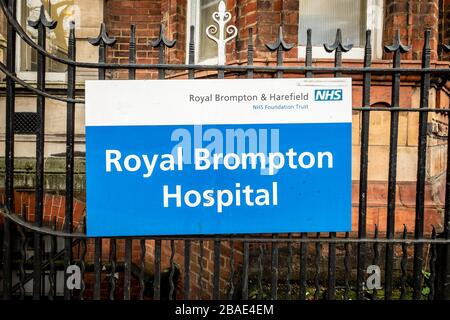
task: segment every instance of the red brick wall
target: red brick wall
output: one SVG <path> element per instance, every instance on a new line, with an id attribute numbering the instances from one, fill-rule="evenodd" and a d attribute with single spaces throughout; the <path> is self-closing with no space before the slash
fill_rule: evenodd
<path id="1" fill-rule="evenodd" d="M 199 241 L 191 241 L 191 247 L 190 270 L 190 290 L 189 295 L 190 299 L 211 299 L 213 290 L 214 258 L 214 241 L 203 241 L 203 273 L 200 272 L 201 250 Z M 221 298 L 226 298 L 230 288 L 229 282 L 231 273 L 230 256 L 231 258 L 231 246 L 229 242 L 221 241 L 220 264 L 220 294 Z M 174 241 L 174 261 L 181 269 L 178 292 L 177 298 L 183 298 L 184 268 L 184 241 Z M 162 241 L 161 252 L 161 265 L 163 270 L 170 267 L 171 247 L 170 241 Z M 235 276 L 239 271 L 243 260 L 242 247 L 242 242 L 234 242 L 234 264 Z M 147 263 L 152 269 L 154 262 L 154 241 L 147 241 Z M 200 276 L 203 289 L 200 288 Z"/>
<path id="2" fill-rule="evenodd" d="M 189 299 L 212 299 L 214 260 L 213 241 L 203 241 L 203 256 L 202 289 L 200 289 L 200 252 L 199 241 L 191 241 L 190 275 L 190 286 Z M 230 287 L 229 283 L 231 272 L 230 261 L 231 251 L 229 242 L 221 242 L 220 298 L 226 299 L 229 293 Z M 174 241 L 175 250 L 174 263 L 180 268 L 181 274 L 175 285 L 175 299 L 184 299 L 183 287 L 184 283 L 184 241 Z M 234 270 L 235 274 L 234 283 L 234 293 L 239 294 L 241 289 L 237 280 L 241 278 L 240 274 L 242 266 L 242 243 L 234 243 Z M 146 240 L 145 268 L 147 275 L 152 278 L 154 273 L 154 240 Z M 162 240 L 161 253 L 161 273 L 167 272 L 170 266 L 171 244 L 169 240 Z M 86 287 L 85 298 L 92 298 L 93 294 L 94 274 L 89 267 L 84 278 Z M 101 292 L 102 299 L 109 299 L 109 269 L 102 271 Z M 117 265 L 122 264 L 125 258 L 125 240 L 116 240 L 116 253 Z M 132 263 L 140 267 L 140 240 L 132 240 Z M 105 238 L 102 242 L 102 264 L 108 264 L 110 260 L 110 240 Z M 123 299 L 123 288 L 124 272 L 120 270 L 116 284 L 115 299 Z M 94 260 L 94 242 L 91 238 L 87 244 L 86 265 L 92 264 Z M 167 276 L 161 275 L 161 299 L 167 300 L 169 291 L 168 280 Z M 139 298 L 140 282 L 132 276 L 131 287 L 131 299 Z M 81 248 L 78 244 L 74 250 L 74 259 L 80 259 Z M 153 287 L 150 281 L 149 295 L 145 295 L 144 299 L 152 299 Z"/>
<path id="3" fill-rule="evenodd" d="M 424 41 L 424 32 L 426 28 L 430 28 L 432 33 L 430 42 L 432 51 L 432 59 L 437 59 L 438 46 L 439 0 L 385 0 L 385 14 L 383 35 L 383 39 L 384 44 L 391 44 L 395 34 L 396 30 L 400 30 L 401 40 L 404 45 L 412 45 L 410 52 L 404 55 L 404 59 L 420 60 L 421 58 Z M 386 59 L 390 55 L 385 55 Z"/>
<path id="4" fill-rule="evenodd" d="M 168 38 L 177 40 L 176 48 L 170 49 L 166 57 L 169 63 L 184 63 L 186 55 L 186 0 L 177 1 L 173 0 L 107 0 L 105 7 L 105 20 L 109 34 L 117 39 L 117 44 L 108 50 L 108 61 L 116 63 L 128 63 L 130 24 L 137 25 L 137 63 L 157 63 L 158 52 L 150 47 L 149 41 L 159 37 L 159 27 L 161 22 L 165 24 Z M 297 44 L 298 32 L 299 0 L 227 0 L 227 9 L 233 13 L 232 23 L 238 27 L 240 35 L 227 46 L 228 61 L 245 60 L 248 41 L 248 29 L 252 26 L 254 33 L 256 58 L 274 60 L 275 54 L 269 53 L 264 44 L 276 42 L 280 23 L 284 25 L 284 38 L 288 43 Z M 384 44 L 391 44 L 396 28 L 401 30 L 402 43 L 413 45 L 412 51 L 403 57 L 406 59 L 420 59 L 423 43 L 423 32 L 426 27 L 432 27 L 432 42 L 433 58 L 437 58 L 438 0 L 413 0 L 386 0 L 384 32 Z M 368 231 L 372 230 L 375 224 L 380 225 L 380 231 L 385 230 L 386 218 L 387 188 L 384 182 L 371 182 L 368 191 Z M 412 230 L 414 225 L 415 205 L 415 183 L 403 183 L 398 184 L 397 201 L 396 229 L 401 232 L 403 222 Z M 203 288 L 201 298 L 211 298 L 213 278 L 214 258 L 213 241 L 204 241 Z M 56 218 L 57 225 L 62 226 L 64 222 L 64 196 L 46 195 L 45 200 L 44 219 L 48 224 Z M 430 233 L 430 228 L 433 223 L 438 229 L 442 229 L 442 208 L 436 204 L 436 196 L 428 184 L 425 214 L 426 218 L 425 225 L 426 231 Z M 199 298 L 201 289 L 199 285 L 200 271 L 200 252 L 199 243 L 195 241 L 192 245 L 191 254 L 191 286 L 190 299 Z M 230 266 L 230 243 L 224 242 L 221 247 L 221 273 L 220 277 L 221 297 L 225 296 L 229 290 Z M 23 192 L 15 194 L 16 208 L 28 207 L 27 220 L 34 221 L 34 193 Z M 184 256 L 184 241 L 175 241 L 174 262 L 180 266 L 182 270 L 178 297 L 182 297 Z M 154 257 L 154 241 L 148 240 L 146 244 L 146 268 L 149 273 L 153 273 Z M 162 241 L 162 270 L 168 268 L 171 254 L 170 241 Z M 82 202 L 74 201 L 74 212 L 75 227 L 79 226 L 84 214 L 85 206 Z M 450 43 L 450 0 L 445 0 L 445 40 Z M 353 222 L 357 226 L 358 184 L 354 183 Z M 239 272 L 239 266 L 242 260 L 241 244 L 235 244 L 235 270 Z M 124 241 L 120 239 L 117 243 L 117 260 L 124 261 Z M 133 262 L 139 264 L 139 241 L 134 240 L 133 245 Z M 109 240 L 103 240 L 103 262 L 109 261 Z M 138 78 L 156 78 L 156 72 L 145 71 L 138 71 Z M 93 261 L 93 243 L 89 241 L 86 260 Z M 112 73 L 114 78 L 127 78 L 127 70 Z M 294 59 L 298 56 L 295 48 L 284 56 Z M 107 279 L 102 289 L 107 295 Z M 91 287 L 88 283 L 88 294 Z M 437 198 L 443 198 L 440 193 Z M 123 279 L 122 274 L 119 281 Z"/>
<path id="5" fill-rule="evenodd" d="M 158 53 L 149 47 L 148 42 L 158 37 L 160 22 L 166 26 L 166 33 L 168 38 L 177 40 L 175 47 L 169 50 L 165 59 L 170 63 L 183 63 L 186 59 L 186 31 L 187 0 L 178 1 L 174 0 L 163 1 L 159 0 L 107 0 L 105 8 L 105 18 L 110 35 L 117 38 L 117 44 L 109 51 L 108 58 L 110 62 L 128 63 L 128 54 L 129 30 L 131 22 L 137 25 L 137 55 L 139 63 L 157 63 Z M 269 59 L 274 60 L 274 54 L 265 49 L 265 44 L 274 42 L 278 35 L 279 25 L 283 24 L 285 38 L 288 43 L 297 44 L 298 40 L 299 0 L 227 0 L 227 10 L 231 12 L 233 17 L 230 23 L 235 24 L 239 31 L 238 36 L 227 45 L 227 62 L 246 60 L 246 50 L 248 42 L 248 29 L 252 26 L 255 36 L 255 58 Z M 385 0 L 385 12 L 383 36 L 384 44 L 390 44 L 397 29 L 400 30 L 402 43 L 412 45 L 412 50 L 403 59 L 420 60 L 423 44 L 423 36 L 425 28 L 431 28 L 432 32 L 431 45 L 433 59 L 437 59 L 439 33 L 439 0 Z M 450 29 L 449 22 L 450 0 L 443 0 L 445 9 L 444 16 L 444 39 L 450 43 Z M 145 78 L 156 77 L 156 72 L 139 71 L 137 75 Z M 285 54 L 286 58 L 297 59 L 297 50 L 296 45 L 292 50 Z M 125 78 L 127 71 L 114 73 L 114 77 Z M 385 53 L 384 58 L 389 59 L 389 55 Z"/>
<path id="6" fill-rule="evenodd" d="M 44 194 L 43 225 L 51 227 L 55 226 L 57 230 L 62 230 L 65 223 L 65 196 L 53 194 Z M 34 191 L 14 191 L 14 205 L 16 212 L 21 214 L 24 220 L 31 222 L 35 222 L 35 195 Z M 75 232 L 84 232 L 84 221 L 86 213 L 86 205 L 84 201 L 73 199 L 73 228 Z M 0 189 L 0 199 L 1 204 L 4 204 L 4 189 Z M 0 223 L 3 221 L 0 217 Z"/>
<path id="7" fill-rule="evenodd" d="M 200 272 L 200 241 L 192 241 L 190 265 L 190 299 L 211 299 L 213 290 L 214 256 L 214 241 L 203 241 L 203 273 Z M 62 230 L 65 222 L 65 197 L 61 195 L 45 194 L 44 199 L 44 225 L 51 226 L 56 223 L 56 230 Z M 220 294 L 222 298 L 226 298 L 230 288 L 229 282 L 231 273 L 231 243 L 222 241 L 220 257 Z M 35 222 L 35 193 L 31 191 L 16 191 L 14 194 L 15 208 L 23 208 L 23 219 L 29 222 Z M 184 274 L 184 241 L 174 241 L 174 262 L 179 268 L 181 273 L 176 291 L 176 297 L 181 300 L 184 296 L 183 288 Z M 75 198 L 73 218 L 74 232 L 84 232 L 84 222 L 86 211 L 86 203 Z M 148 276 L 153 277 L 155 258 L 155 240 L 146 240 L 145 245 L 146 249 L 145 256 L 145 269 Z M 170 240 L 163 240 L 161 248 L 161 273 L 170 268 L 171 244 Z M 241 242 L 234 242 L 234 264 L 235 274 L 239 273 L 243 259 Z M 123 264 L 125 257 L 125 239 L 116 239 L 116 260 L 118 264 Z M 101 297 L 106 300 L 109 296 L 109 270 L 102 270 Z M 110 263 L 110 239 L 102 239 L 102 264 L 106 265 Z M 135 265 L 140 266 L 140 240 L 133 240 L 132 245 L 132 261 Z M 87 243 L 85 263 L 90 266 L 94 260 L 94 239 L 89 239 Z M 85 293 L 86 297 L 92 297 L 94 280 L 93 273 L 88 271 L 85 278 L 86 289 Z M 115 298 L 123 298 L 123 284 L 124 274 L 122 270 L 117 281 Z M 139 282 L 135 279 L 132 283 L 132 296 L 137 299 L 140 289 Z M 77 245 L 73 251 L 75 261 L 81 258 L 81 246 Z M 0 190 L 0 203 L 4 204 L 4 190 Z M 202 278 L 203 289 L 200 289 L 200 273 Z M 0 216 L 0 225 L 3 224 L 3 216 Z M 234 280 L 239 279 L 237 275 Z"/>
<path id="8" fill-rule="evenodd" d="M 187 32 L 186 28 L 187 6 L 187 0 L 168 0 L 161 2 L 161 10 L 162 22 L 166 28 L 166 37 L 170 40 L 174 39 L 177 41 L 174 47 L 169 50 L 166 54 L 166 61 L 173 64 L 180 63 L 185 63 L 186 59 L 186 40 L 187 42 L 186 36 Z"/>
<path id="9" fill-rule="evenodd" d="M 114 63 L 127 63 L 129 55 L 129 47 L 130 25 L 135 23 L 136 27 L 136 39 L 137 63 L 149 64 L 158 62 L 158 52 L 150 47 L 149 42 L 156 39 L 159 34 L 159 28 L 161 21 L 161 0 L 107 0 L 105 4 L 105 22 L 110 36 L 116 38 L 117 42 L 113 48 L 108 48 L 108 61 Z M 137 70 L 137 78 L 155 78 L 157 73 L 153 71 Z M 127 71 L 121 70 L 113 72 L 113 77 L 123 79 L 127 78 Z"/>
<path id="10" fill-rule="evenodd" d="M 375 182 L 373 181 L 368 183 L 367 198 L 367 232 L 372 233 L 375 229 L 376 224 L 380 233 L 386 232 L 387 226 L 387 209 L 388 187 L 387 182 Z M 424 227 L 425 234 L 430 235 L 434 226 L 439 234 L 443 229 L 444 197 L 445 189 L 444 185 L 446 179 L 441 179 L 435 183 L 427 183 L 425 189 L 425 196 Z M 396 195 L 395 228 L 395 232 L 402 233 L 404 224 L 407 228 L 408 232 L 413 232 L 415 224 L 416 182 L 398 182 L 396 189 Z M 353 182 L 352 195 L 352 230 L 357 232 L 358 226 L 359 200 L 359 181 Z"/>
<path id="11" fill-rule="evenodd" d="M 155 0 L 134 0 L 129 1 L 115 0 L 107 0 L 105 10 L 105 20 L 110 36 L 117 38 L 117 44 L 112 48 L 108 49 L 108 61 L 113 62 L 127 63 L 128 59 L 130 24 L 136 24 L 137 32 L 137 51 L 138 63 L 157 63 L 157 52 L 148 46 L 149 41 L 157 38 L 159 30 L 159 24 L 163 23 L 166 27 L 166 34 L 168 38 L 177 40 L 175 47 L 169 50 L 166 55 L 166 61 L 170 63 L 182 63 L 186 61 L 186 26 L 187 0 L 178 1 L 172 0 L 165 1 Z M 246 59 L 246 51 L 248 43 L 248 29 L 252 26 L 256 42 L 255 52 L 257 58 L 275 57 L 267 51 L 265 44 L 276 41 L 280 23 L 284 24 L 284 36 L 287 42 L 296 44 L 298 37 L 298 0 L 277 0 L 273 1 L 261 0 L 227 0 L 227 10 L 231 12 L 233 17 L 230 23 L 236 25 L 239 31 L 238 37 L 228 43 L 227 50 L 228 61 Z M 127 71 L 114 72 L 113 78 L 126 78 Z M 285 55 L 294 58 L 298 55 L 295 48 Z M 138 72 L 145 76 L 155 78 L 156 73 Z"/>
<path id="12" fill-rule="evenodd" d="M 443 0 L 443 12 L 442 21 L 441 21 L 443 36 L 442 34 L 443 42 L 446 44 L 450 44 L 450 0 Z M 444 53 L 443 57 L 448 60 L 450 60 L 450 54 L 448 53 L 446 54 Z"/>
<path id="13" fill-rule="evenodd" d="M 283 0 L 282 7 L 281 19 L 283 26 L 284 33 L 284 37 L 287 43 L 295 45 L 294 48 L 285 54 L 286 58 L 297 58 L 298 54 L 297 50 L 298 38 L 299 11 L 299 0 Z"/>
<path id="14" fill-rule="evenodd" d="M 253 32 L 253 41 L 257 30 L 257 0 L 242 0 L 237 2 L 235 7 L 236 17 L 235 24 L 239 31 L 236 41 L 235 47 L 236 51 L 234 54 L 232 50 L 228 50 L 228 60 L 235 58 L 239 60 L 247 60 L 247 50 L 249 39 L 249 29 L 252 28 Z"/>
<path id="15" fill-rule="evenodd" d="M 214 245 L 213 241 L 203 241 L 203 273 L 200 272 L 200 246 L 199 241 L 191 241 L 191 248 L 190 271 L 190 284 L 189 299 L 211 299 L 213 290 L 214 256 Z M 231 248 L 229 242 L 221 242 L 220 271 L 220 297 L 224 299 L 228 296 L 230 288 L 231 265 L 230 264 Z M 174 241 L 174 256 L 173 261 L 179 267 L 181 274 L 176 284 L 176 299 L 184 299 L 184 241 Z M 155 240 L 146 240 L 145 270 L 148 276 L 153 277 L 155 260 L 154 252 L 155 248 Z M 235 292 L 239 292 L 237 279 L 240 279 L 239 273 L 240 273 L 243 259 L 242 252 L 242 243 L 234 242 L 234 262 L 233 266 L 235 274 L 234 282 L 235 288 Z M 170 267 L 170 258 L 172 253 L 170 240 L 162 240 L 161 249 L 161 272 L 167 272 Z M 118 263 L 123 263 L 125 258 L 125 240 L 116 240 L 116 258 Z M 132 261 L 135 265 L 140 266 L 140 240 L 133 240 L 132 245 Z M 110 240 L 105 238 L 102 242 L 102 260 L 103 264 L 108 264 L 110 260 Z M 102 272 L 102 297 L 107 298 L 108 296 L 109 281 L 107 276 L 109 270 Z M 88 241 L 86 260 L 88 264 L 92 263 L 94 259 L 94 242 L 92 239 Z M 85 278 L 87 288 L 86 295 L 92 297 L 93 283 L 94 279 L 92 274 L 89 272 Z M 116 287 L 117 288 L 116 297 L 124 297 L 122 292 L 124 275 L 122 271 L 119 274 Z M 168 284 L 167 280 L 162 275 L 161 284 L 161 299 L 167 299 L 167 295 Z M 132 283 L 132 296 L 137 297 L 140 290 L 140 285 L 137 280 Z M 79 259 L 80 248 L 77 246 L 74 251 L 76 255 L 74 259 Z M 203 287 L 200 290 L 200 273 Z M 151 294 L 153 294 L 153 287 L 151 287 Z M 148 295 L 146 298 L 151 299 Z"/>

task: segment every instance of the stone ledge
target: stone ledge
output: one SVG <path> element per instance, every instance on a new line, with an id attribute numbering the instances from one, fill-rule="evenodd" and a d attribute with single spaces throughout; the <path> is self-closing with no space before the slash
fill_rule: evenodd
<path id="1" fill-rule="evenodd" d="M 64 157 L 53 157 L 51 158 L 46 158 L 44 164 L 44 187 L 46 192 L 53 193 L 64 193 L 66 180 L 65 176 L 66 164 Z M 15 169 L 14 180 L 14 188 L 17 190 L 33 190 L 35 183 L 35 169 L 36 165 L 35 158 L 16 158 L 14 162 Z M 85 158 L 75 158 L 74 163 L 74 191 L 79 199 L 84 199 L 85 195 Z M 4 158 L 0 158 L 0 182 L 3 186 L 5 177 L 5 162 Z"/>

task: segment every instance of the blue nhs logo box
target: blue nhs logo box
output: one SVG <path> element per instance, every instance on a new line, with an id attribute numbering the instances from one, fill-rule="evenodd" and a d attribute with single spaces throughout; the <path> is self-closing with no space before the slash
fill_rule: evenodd
<path id="1" fill-rule="evenodd" d="M 315 92 L 315 101 L 342 101 L 343 99 L 343 90 L 341 89 L 316 89 Z"/>

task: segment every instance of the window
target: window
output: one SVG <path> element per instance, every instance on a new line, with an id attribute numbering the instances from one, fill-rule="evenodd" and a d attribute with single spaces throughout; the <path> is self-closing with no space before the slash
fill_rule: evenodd
<path id="1" fill-rule="evenodd" d="M 79 8 L 73 3 L 77 0 L 19 0 L 17 3 L 17 18 L 21 25 L 30 37 L 37 42 L 37 37 L 38 31 L 27 24 L 29 20 L 36 20 L 39 16 L 41 6 L 44 6 L 48 19 L 52 18 L 58 22 L 56 28 L 52 30 L 47 30 L 46 51 L 59 57 L 67 58 L 67 53 L 68 49 L 67 44 L 70 30 L 70 26 L 69 22 L 73 20 L 77 23 L 79 19 Z M 36 80 L 37 60 L 37 52 L 23 41 L 17 40 L 17 52 L 18 56 L 17 71 L 24 80 Z M 47 58 L 46 65 L 47 78 L 51 81 L 64 81 L 67 66 Z"/>
<path id="2" fill-rule="evenodd" d="M 365 42 L 365 33 L 366 29 L 372 29 L 372 38 L 373 56 L 377 58 L 381 58 L 382 50 L 381 39 L 382 33 L 383 0 L 300 0 L 299 15 L 299 58 L 305 57 L 305 49 L 307 38 L 307 29 L 312 28 L 313 57 L 318 58 L 334 58 L 334 53 L 327 53 L 323 47 L 323 43 L 332 44 L 335 39 L 337 28 L 341 29 L 344 44 L 353 44 L 354 46 L 350 52 L 343 54 L 343 58 L 353 58 L 358 59 L 363 57 Z"/>
<path id="3" fill-rule="evenodd" d="M 187 42 L 187 48 L 188 48 L 190 36 L 190 27 L 192 24 L 195 28 L 194 43 L 195 41 L 195 63 L 210 64 L 217 63 L 217 44 L 206 35 L 206 28 L 210 25 L 216 25 L 215 21 L 212 18 L 213 13 L 217 11 L 218 9 L 219 0 L 188 0 L 188 6 L 190 14 L 188 17 L 187 26 L 188 33 Z"/>

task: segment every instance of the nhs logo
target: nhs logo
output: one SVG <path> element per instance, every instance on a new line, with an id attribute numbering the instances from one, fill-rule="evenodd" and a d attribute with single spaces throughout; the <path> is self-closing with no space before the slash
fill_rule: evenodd
<path id="1" fill-rule="evenodd" d="M 342 101 L 343 97 L 343 90 L 341 89 L 318 89 L 316 90 L 315 91 L 315 101 Z"/>

